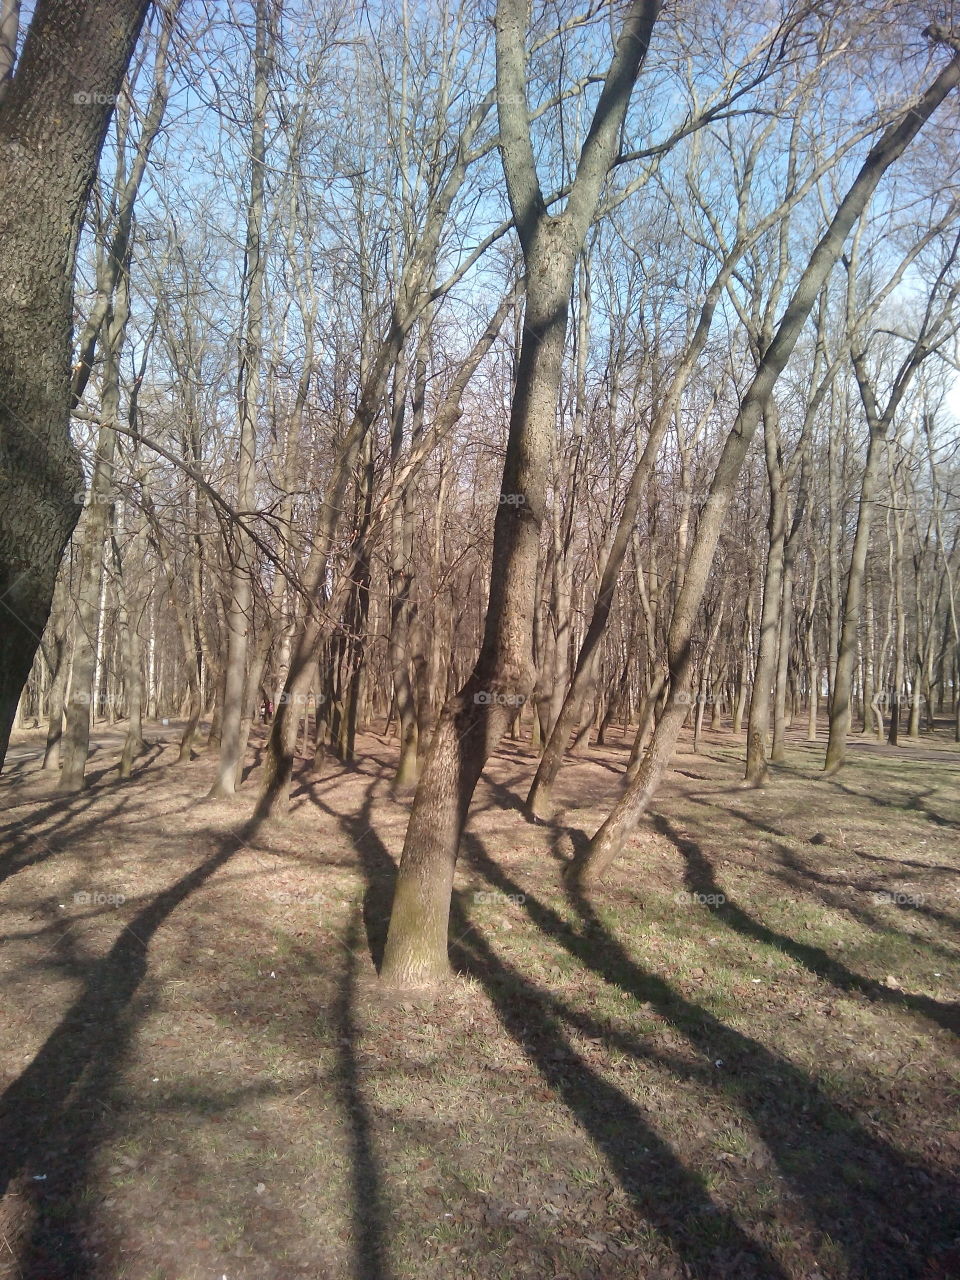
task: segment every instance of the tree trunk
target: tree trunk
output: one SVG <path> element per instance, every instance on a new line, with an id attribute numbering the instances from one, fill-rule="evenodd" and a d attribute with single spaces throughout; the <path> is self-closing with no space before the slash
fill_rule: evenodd
<path id="1" fill-rule="evenodd" d="M 54 670 L 48 696 L 48 728 L 42 767 L 42 771 L 51 772 L 59 768 L 59 757 L 72 646 L 71 624 L 73 608 L 66 596 L 62 576 L 57 595 L 62 597 L 58 605 L 55 598 L 52 642 Z"/>
<path id="2" fill-rule="evenodd" d="M 569 302 L 575 266 L 615 152 L 629 99 L 659 10 L 657 2 L 639 0 L 631 6 L 586 139 L 564 213 L 550 217 L 537 178 L 526 99 L 525 44 L 527 5 L 520 0 L 499 0 L 496 16 L 497 80 L 501 152 L 508 193 L 524 256 L 527 298 L 499 505 L 495 522 L 489 599 L 481 652 L 470 677 L 441 713 L 414 801 L 400 865 L 383 964 L 383 977 L 394 985 L 430 983 L 448 974 L 447 933 L 453 877 L 460 839 L 472 796 L 486 759 L 507 728 L 518 700 L 532 691 L 532 611 L 551 442 L 555 428 Z"/>
<path id="3" fill-rule="evenodd" d="M 240 356 L 239 439 L 237 506 L 242 519 L 251 519 L 256 503 L 256 474 L 257 424 L 263 325 L 263 293 L 266 270 L 266 248 L 263 235 L 266 114 L 269 79 L 269 26 L 266 0 L 256 0 L 256 41 L 255 48 L 250 193 L 247 210 L 244 292 L 247 300 L 246 328 Z M 234 795 L 242 770 L 245 742 L 244 719 L 247 708 L 248 651 L 253 617 L 254 546 L 246 528 L 237 523 L 232 530 L 233 538 L 230 595 L 227 611 L 227 651 L 217 780 L 210 791 L 211 798 L 226 798 Z"/>
<path id="4" fill-rule="evenodd" d="M 77 520 L 84 479 L 69 436 L 70 388 L 70 336 L 73 317 L 73 274 L 79 231 L 111 111 L 147 8 L 146 0 L 38 0 L 16 69 L 0 99 L 0 439 L 3 443 L 0 489 L 0 760 L 4 757 L 18 701 L 46 623 L 62 552 Z"/>
<path id="5" fill-rule="evenodd" d="M 96 455 L 83 533 L 80 576 L 76 599 L 76 626 L 71 687 L 61 748 L 61 768 L 59 790 L 74 793 L 83 788 L 92 717 L 95 713 L 96 687 L 95 673 L 100 636 L 101 590 L 104 581 L 104 549 L 110 526 L 116 433 L 112 424 L 116 422 L 119 405 L 119 377 L 116 316 L 108 320 L 109 337 L 105 349 L 106 364 L 102 402 L 102 423 L 98 435 Z"/>
<path id="6" fill-rule="evenodd" d="M 713 561 L 726 509 L 763 410 L 793 350 L 820 291 L 842 251 L 846 239 L 886 170 L 902 153 L 950 91 L 960 82 L 960 59 L 954 57 L 902 121 L 889 127 L 871 150 L 827 230 L 814 251 L 754 379 L 744 397 L 733 428 L 726 441 L 711 486 L 711 497 L 698 528 L 685 576 L 674 608 L 667 645 L 672 697 L 661 718 L 639 770 L 585 851 L 571 866 L 573 876 L 584 888 L 602 876 L 655 794 L 669 762 L 688 708 L 676 695 L 688 692 L 693 657 L 691 643 L 698 610 Z"/>
<path id="7" fill-rule="evenodd" d="M 786 489 L 778 457 L 777 416 L 772 400 L 763 410 L 764 438 L 769 487 L 768 546 L 761 613 L 759 644 L 749 708 L 745 779 L 752 786 L 761 786 L 767 774 L 766 745 L 769 728 L 771 691 L 776 670 L 778 631 L 781 607 L 784 546 L 786 527 Z"/>

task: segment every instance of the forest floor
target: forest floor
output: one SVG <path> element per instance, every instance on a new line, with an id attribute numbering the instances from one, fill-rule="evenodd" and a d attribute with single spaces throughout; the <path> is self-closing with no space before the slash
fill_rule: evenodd
<path id="1" fill-rule="evenodd" d="M 712 1277 L 958 1278 L 960 1270 L 957 995 L 960 901 L 960 751 L 944 736 L 897 749 L 856 743 L 848 767 L 832 781 L 820 774 L 823 748 L 797 741 L 762 791 L 739 788 L 743 742 L 709 732 L 698 755 L 682 749 L 651 818 L 590 902 L 563 890 L 561 864 L 602 819 L 616 794 L 627 748 L 618 742 L 564 767 L 558 792 L 564 807 L 554 823 L 530 825 L 519 808 L 535 764 L 527 746 L 508 742 L 486 770 L 462 848 L 450 931 L 457 978 L 441 993 L 397 996 L 379 989 L 375 973 L 410 801 L 389 795 L 395 743 L 371 735 L 360 740 L 358 764 L 298 775 L 290 818 L 255 829 L 256 772 L 234 804 L 204 802 L 214 762 L 175 766 L 174 727 L 149 726 L 154 746 L 130 782 L 116 781 L 120 734 L 98 733 L 86 792 L 64 799 L 38 768 L 39 734 L 17 734 L 0 788 L 3 1007 L 0 1011 L 0 1276 L 5 1280 L 458 1280 Z"/>

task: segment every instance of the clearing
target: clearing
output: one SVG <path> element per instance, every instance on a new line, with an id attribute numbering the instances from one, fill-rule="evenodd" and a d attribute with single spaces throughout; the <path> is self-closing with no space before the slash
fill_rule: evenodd
<path id="1" fill-rule="evenodd" d="M 292 814 L 284 823 L 253 826 L 257 770 L 234 805 L 205 802 L 214 760 L 175 766 L 174 727 L 148 726 L 153 748 L 129 783 L 115 781 L 121 734 L 98 733 L 86 792 L 63 798 L 39 768 L 40 734 L 18 734 L 0 787 L 3 893 L 0 1146 L 0 1277 L 39 1280 L 456 1280 L 712 1277 L 924 1277 L 960 1277 L 957 1098 L 960 753 L 945 735 L 900 750 L 858 743 L 839 778 L 821 777 L 822 747 L 795 741 L 763 791 L 740 789 L 742 742 L 707 732 L 700 755 L 683 749 L 651 819 L 591 902 L 564 891 L 560 866 L 606 816 L 627 752 L 619 742 L 565 765 L 557 791 L 566 806 L 553 824 L 529 824 L 519 809 L 535 763 L 527 746 L 507 742 L 487 767 L 462 849 L 451 927 L 457 980 L 440 995 L 394 996 L 379 989 L 375 972 L 410 801 L 390 796 L 394 741 L 364 736 L 357 765 L 298 775 Z"/>

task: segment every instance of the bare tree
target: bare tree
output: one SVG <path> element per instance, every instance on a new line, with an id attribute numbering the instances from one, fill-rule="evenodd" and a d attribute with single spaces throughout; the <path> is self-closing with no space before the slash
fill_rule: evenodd
<path id="1" fill-rule="evenodd" d="M 659 12 L 657 0 L 638 0 L 628 10 L 562 213 L 549 215 L 537 175 L 526 90 L 526 5 L 516 0 L 500 0 L 497 11 L 497 95 L 501 156 L 511 208 L 524 257 L 526 292 L 523 332 L 499 506 L 495 525 L 489 601 L 480 656 L 467 682 L 443 709 L 417 791 L 400 865 L 383 966 L 383 979 L 397 985 L 434 982 L 448 973 L 447 930 L 454 871 L 462 829 L 485 760 L 507 728 L 517 701 L 524 701 L 533 687 L 532 652 L 533 587 L 544 508 L 545 478 L 558 399 L 569 302 L 575 268 L 598 205 L 604 181 L 615 158 L 629 101 Z"/>
<path id="2" fill-rule="evenodd" d="M 913 139 L 960 80 L 960 59 L 954 56 L 903 119 L 889 126 L 869 153 L 812 254 L 742 402 L 717 464 L 711 487 L 711 499 L 699 524 L 667 636 L 672 700 L 659 720 L 641 767 L 571 871 L 584 886 L 602 876 L 658 789 L 688 710 L 685 698 L 689 690 L 693 665 L 692 637 L 723 523 L 737 479 L 758 424 L 823 285 L 840 256 L 846 240 L 888 168 L 901 156 Z"/>

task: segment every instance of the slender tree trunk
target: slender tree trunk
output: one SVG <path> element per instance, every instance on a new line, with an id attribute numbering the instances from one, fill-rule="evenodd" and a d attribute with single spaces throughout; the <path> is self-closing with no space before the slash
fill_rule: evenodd
<path id="1" fill-rule="evenodd" d="M 112 547 L 119 588 L 120 609 L 119 623 L 123 638 L 128 726 L 122 751 L 119 772 L 120 779 L 131 777 L 134 761 L 144 746 L 142 721 L 143 703 L 142 650 L 139 629 L 139 618 L 133 598 L 129 573 L 125 573 L 119 542 L 115 537 Z M 135 533 L 132 541 L 135 563 L 143 563 L 144 540 L 139 529 Z"/>
<path id="2" fill-rule="evenodd" d="M 882 455 L 881 446 L 886 423 L 876 430 L 871 430 L 859 504 L 858 517 L 845 595 L 842 623 L 829 720 L 829 735 L 825 766 L 828 771 L 836 771 L 842 764 L 846 755 L 846 739 L 850 729 L 852 687 L 865 567 L 868 553 L 872 518 Z"/>
<path id="3" fill-rule="evenodd" d="M 778 634 L 781 606 L 784 550 L 786 526 L 786 489 L 778 455 L 777 420 L 776 409 L 772 401 L 763 410 L 765 451 L 769 485 L 768 547 L 761 612 L 759 645 L 749 708 L 745 779 L 752 786 L 761 786 L 767 774 L 766 746 L 769 729 L 771 692 L 776 670 Z"/>
<path id="4" fill-rule="evenodd" d="M 128 311 L 126 289 L 122 286 L 117 292 L 114 310 L 108 315 L 104 345 L 104 366 L 101 402 L 101 423 L 83 534 L 80 579 L 77 594 L 77 614 L 71 689 L 61 750 L 60 791 L 73 792 L 82 789 L 89 748 L 91 722 L 96 713 L 98 657 L 102 640 L 101 629 L 102 589 L 105 584 L 104 553 L 112 516 L 113 473 L 120 397 L 119 362 Z"/>
<path id="5" fill-rule="evenodd" d="M 269 74 L 269 27 L 266 0 L 256 0 L 256 22 L 250 194 L 247 210 L 245 266 L 246 328 L 240 358 L 239 439 L 237 506 L 242 518 L 251 519 L 256 503 L 256 459 L 263 325 L 263 293 L 266 268 L 266 248 L 263 235 L 266 114 Z M 253 617 L 254 546 L 246 528 L 238 524 L 232 530 L 233 537 L 230 594 L 227 610 L 227 648 L 218 775 L 210 793 L 211 799 L 232 797 L 240 780 L 246 736 L 244 729 L 248 690 L 248 655 Z"/>
<path id="6" fill-rule="evenodd" d="M 495 523 L 489 600 L 482 647 L 473 673 L 441 713 L 414 801 L 400 865 L 383 964 L 383 978 L 395 985 L 430 983 L 448 974 L 447 935 L 451 892 L 459 842 L 475 787 L 488 755 L 508 727 L 518 700 L 527 698 L 532 688 L 532 605 L 546 494 L 546 473 L 555 422 L 573 273 L 615 152 L 629 99 L 659 10 L 658 3 L 639 0 L 631 6 L 586 139 L 564 213 L 550 217 L 537 178 L 526 98 L 525 45 L 527 7 L 523 0 L 499 0 L 496 17 L 498 102 L 501 152 L 510 201 L 524 255 L 526 294 L 523 332 L 498 513 Z"/>
<path id="7" fill-rule="evenodd" d="M 62 575 L 56 594 L 61 597 L 58 606 L 55 596 L 52 653 L 54 664 L 53 676 L 48 695 L 48 726 L 42 771 L 51 772 L 59 768 L 59 758 L 72 647 L 71 625 L 73 608 L 66 596 Z"/>
<path id="8" fill-rule="evenodd" d="M 894 636 L 894 658 L 893 675 L 890 692 L 890 717 L 887 740 L 889 745 L 898 746 L 901 714 L 900 708 L 905 675 L 906 622 L 903 595 L 903 530 L 901 517 L 894 511 L 893 515 L 894 527 L 893 562 L 893 601 L 895 625 Z"/>
<path id="9" fill-rule="evenodd" d="M 763 410 L 795 346 L 805 322 L 854 225 L 863 212 L 882 175 L 902 153 L 950 91 L 960 82 L 960 59 L 954 57 L 904 119 L 888 128 L 872 149 L 811 258 L 756 374 L 744 397 L 733 428 L 724 445 L 711 487 L 711 499 L 701 519 L 670 625 L 667 647 L 672 698 L 658 723 L 643 763 L 583 855 L 575 859 L 570 872 L 584 888 L 602 876 L 652 799 L 667 768 L 688 708 L 676 695 L 688 691 L 693 657 L 691 643 L 699 607 L 713 562 L 726 509 Z"/>
<path id="10" fill-rule="evenodd" d="M 774 729 L 771 756 L 772 762 L 781 763 L 785 760 L 785 737 L 788 724 L 786 702 L 794 628 L 794 589 L 796 558 L 807 499 L 807 458 L 805 452 L 801 464 L 797 498 L 791 526 L 784 543 L 780 624 L 774 696 Z M 805 449 L 805 440 L 799 446 Z"/>

